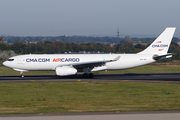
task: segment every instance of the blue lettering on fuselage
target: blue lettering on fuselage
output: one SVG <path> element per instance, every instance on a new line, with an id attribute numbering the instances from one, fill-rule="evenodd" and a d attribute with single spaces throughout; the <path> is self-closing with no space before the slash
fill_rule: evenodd
<path id="1" fill-rule="evenodd" d="M 39 59 L 33 58 L 28 58 L 27 57 L 26 62 L 50 62 L 50 58 L 37 58 Z"/>
<path id="2" fill-rule="evenodd" d="M 79 62 L 81 60 L 78 58 L 65 58 L 65 60 L 61 62 Z"/>
<path id="3" fill-rule="evenodd" d="M 52 62 L 78 62 L 81 60 L 78 58 L 54 58 Z M 26 62 L 50 62 L 50 58 L 26 58 Z"/>
<path id="4" fill-rule="evenodd" d="M 65 62 L 63 57 L 61 60 L 63 62 Z"/>

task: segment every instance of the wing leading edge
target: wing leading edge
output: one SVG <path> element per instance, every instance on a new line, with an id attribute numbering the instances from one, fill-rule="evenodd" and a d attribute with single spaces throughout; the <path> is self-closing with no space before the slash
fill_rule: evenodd
<path id="1" fill-rule="evenodd" d="M 59 67 L 68 66 L 72 66 L 77 69 L 90 68 L 92 68 L 104 65 L 108 62 L 112 62 L 116 61 L 120 59 L 120 56 L 117 56 L 116 58 L 108 60 L 101 60 L 97 61 L 83 62 L 78 63 L 68 64 L 61 66 L 57 66 Z"/>

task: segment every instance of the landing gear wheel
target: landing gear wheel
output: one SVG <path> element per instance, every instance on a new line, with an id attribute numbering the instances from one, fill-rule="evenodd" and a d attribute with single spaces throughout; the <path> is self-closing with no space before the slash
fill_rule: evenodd
<path id="1" fill-rule="evenodd" d="M 22 78 L 24 77 L 23 72 L 20 73 Z"/>
<path id="2" fill-rule="evenodd" d="M 83 75 L 83 78 L 87 78 L 88 76 L 87 72 L 86 74 L 85 72 Z"/>
<path id="3" fill-rule="evenodd" d="M 93 73 L 91 73 L 87 76 L 89 76 L 89 78 L 93 78 Z"/>
<path id="4" fill-rule="evenodd" d="M 83 78 L 93 78 L 93 73 L 87 74 L 88 73 L 84 73 L 83 76 Z"/>

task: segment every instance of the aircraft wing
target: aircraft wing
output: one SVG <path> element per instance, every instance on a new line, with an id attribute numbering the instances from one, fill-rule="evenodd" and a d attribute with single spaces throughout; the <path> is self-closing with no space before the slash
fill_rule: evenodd
<path id="1" fill-rule="evenodd" d="M 99 66 L 101 66 L 108 62 L 111 62 L 116 61 L 120 59 L 120 56 L 117 56 L 116 58 L 109 60 L 103 60 L 97 61 L 83 62 L 70 64 L 62 65 L 65 66 L 72 66 L 77 69 L 85 68 L 89 68 L 87 67 L 92 68 Z"/>

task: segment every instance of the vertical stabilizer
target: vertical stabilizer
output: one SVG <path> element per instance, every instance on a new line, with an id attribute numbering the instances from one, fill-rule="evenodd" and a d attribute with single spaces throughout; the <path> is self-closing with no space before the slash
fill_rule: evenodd
<path id="1" fill-rule="evenodd" d="M 156 37 L 156 40 L 149 46 L 144 50 L 143 51 L 138 53 L 139 54 L 153 54 L 162 55 L 167 54 L 170 44 L 172 40 L 172 38 L 174 34 L 176 28 L 174 27 L 169 27 L 165 29 L 157 39 Z"/>

